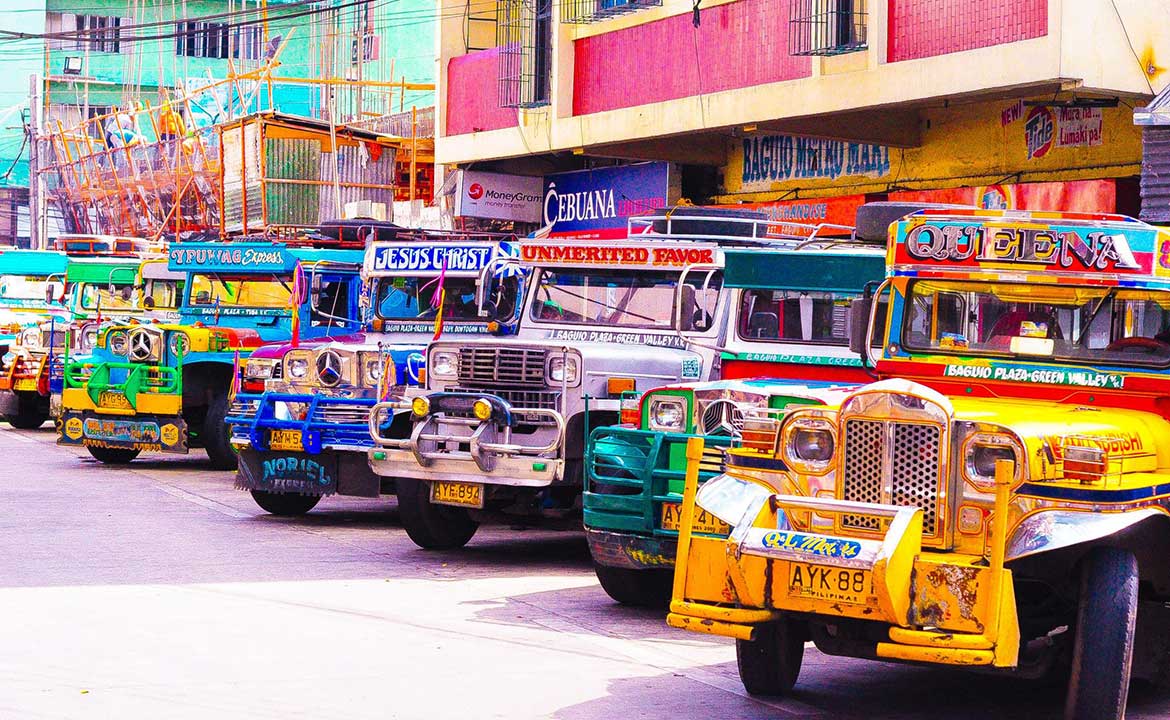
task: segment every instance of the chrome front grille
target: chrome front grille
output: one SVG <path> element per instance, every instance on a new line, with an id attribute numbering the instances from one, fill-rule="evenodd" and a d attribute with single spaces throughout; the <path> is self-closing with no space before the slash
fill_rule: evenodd
<path id="1" fill-rule="evenodd" d="M 921 508 L 923 512 L 923 537 L 935 537 L 941 529 L 939 521 L 942 462 L 942 431 L 938 425 L 863 419 L 847 419 L 844 424 L 843 451 L 842 498 L 849 501 L 888 504 Z M 858 515 L 842 515 L 842 526 L 860 530 L 879 531 L 879 519 Z"/>
<path id="2" fill-rule="evenodd" d="M 545 384 L 545 364 L 547 353 L 545 349 L 464 347 L 460 349 L 458 376 L 460 383 L 479 386 L 496 387 L 500 385 L 541 386 Z"/>
<path id="3" fill-rule="evenodd" d="M 253 400 L 244 401 L 237 398 L 232 403 L 229 409 L 228 416 L 250 419 L 255 417 L 259 405 L 259 401 Z"/>
<path id="4" fill-rule="evenodd" d="M 352 406 L 328 404 L 324 404 L 317 407 L 313 420 L 319 422 L 350 424 L 367 424 L 370 411 L 369 406 Z"/>
<path id="5" fill-rule="evenodd" d="M 558 403 L 561 393 L 554 391 L 502 389 L 490 389 L 485 392 L 497 396 L 509 403 L 513 408 L 537 409 L 558 410 Z M 458 392 L 473 393 L 486 391 L 468 388 L 450 388 L 449 392 Z"/>

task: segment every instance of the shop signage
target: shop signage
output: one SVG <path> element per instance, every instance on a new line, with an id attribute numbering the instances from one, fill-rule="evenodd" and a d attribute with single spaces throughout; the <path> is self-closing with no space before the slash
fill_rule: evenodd
<path id="1" fill-rule="evenodd" d="M 710 264 L 719 262 L 721 257 L 717 248 L 705 245 L 663 245 L 651 247 L 632 244 L 610 244 L 598 245 L 577 243 L 565 244 L 535 242 L 521 244 L 521 261 L 527 264 L 542 266 L 611 266 L 657 268 L 680 268 L 697 264 Z"/>
<path id="2" fill-rule="evenodd" d="M 628 217 L 645 213 L 667 205 L 669 165 L 665 163 L 641 163 L 632 165 L 610 167 L 556 174 L 546 176 L 544 185 L 543 214 L 544 225 L 551 226 L 550 235 L 586 238 L 604 238 L 625 237 Z"/>
<path id="3" fill-rule="evenodd" d="M 804 234 L 801 228 L 793 224 L 814 225 L 825 224 L 851 227 L 855 224 L 857 211 L 867 200 L 866 195 L 848 195 L 839 197 L 738 204 L 724 207 L 762 212 L 768 216 L 771 231 L 788 234 Z"/>
<path id="4" fill-rule="evenodd" d="M 1059 107 L 1035 106 L 1027 109 L 1022 100 L 1009 106 L 1001 113 L 1001 125 L 1007 127 L 1023 119 L 1023 133 L 1027 159 L 1031 160 L 1045 156 L 1054 148 L 1087 147 L 1103 144 L 1104 114 L 1102 108 Z"/>
<path id="5" fill-rule="evenodd" d="M 746 189 L 757 188 L 765 189 L 772 183 L 801 179 L 835 179 L 855 176 L 882 177 L 890 173 L 890 156 L 888 146 L 782 135 L 775 136 L 751 137 L 743 139 L 742 182 Z"/>
<path id="6" fill-rule="evenodd" d="M 184 243 L 171 249 L 169 253 L 169 267 L 170 271 L 203 272 L 225 271 L 230 272 L 290 272 L 297 260 L 283 248 L 269 243 L 260 244 L 234 243 Z"/>
<path id="7" fill-rule="evenodd" d="M 457 184 L 455 215 L 461 217 L 470 217 L 534 223 L 540 223 L 540 205 L 543 179 L 535 177 L 465 170 L 460 172 Z"/>
<path id="8" fill-rule="evenodd" d="M 428 245 L 386 245 L 374 246 L 367 255 L 367 271 L 375 273 L 393 273 L 397 272 L 424 273 L 438 273 L 445 269 L 449 272 L 477 272 L 487 265 L 494 254 L 495 245 L 462 243 L 460 244 Z"/>
<path id="9" fill-rule="evenodd" d="M 891 192 L 888 196 L 889 201 L 913 203 L 931 203 L 971 205 L 985 209 L 1010 209 L 1066 211 L 1109 213 L 1117 211 L 1117 188 L 1114 179 L 1088 180 L 1015 184 L 1002 183 L 983 186 L 971 186 L 931 190 Z"/>

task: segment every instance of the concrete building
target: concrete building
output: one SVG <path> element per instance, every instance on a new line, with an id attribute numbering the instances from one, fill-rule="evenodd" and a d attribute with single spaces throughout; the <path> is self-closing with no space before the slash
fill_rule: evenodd
<path id="1" fill-rule="evenodd" d="M 706 204 L 751 204 L 792 220 L 850 222 L 856 206 L 868 198 L 977 202 L 986 206 L 1138 212 L 1141 134 L 1133 124 L 1133 107 L 1143 105 L 1170 81 L 1170 29 L 1162 0 L 889 0 L 584 0 L 478 3 L 442 0 L 439 27 L 439 97 L 436 160 L 478 170 L 545 178 L 542 213 L 546 222 L 606 214 L 611 203 L 589 207 L 589 194 L 608 181 L 572 182 L 573 200 L 567 203 L 558 172 L 619 166 L 646 161 L 666 163 L 667 172 L 627 208 L 687 199 Z"/>

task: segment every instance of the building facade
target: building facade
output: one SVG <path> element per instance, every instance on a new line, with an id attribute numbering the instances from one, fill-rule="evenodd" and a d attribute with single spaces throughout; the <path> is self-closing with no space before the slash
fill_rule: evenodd
<path id="1" fill-rule="evenodd" d="M 988 206 L 1138 212 L 1141 139 L 1132 114 L 1170 81 L 1170 28 L 1159 0 L 889 0 L 683 0 L 573 0 L 562 3 L 498 0 L 493 4 L 443 1 L 440 10 L 437 162 L 516 175 L 544 176 L 543 219 L 556 225 L 559 216 L 609 212 L 609 207 L 566 207 L 555 174 L 647 161 L 668 164 L 669 179 L 659 200 L 754 206 L 789 220 L 850 223 L 855 207 L 867 199 L 954 201 Z"/>

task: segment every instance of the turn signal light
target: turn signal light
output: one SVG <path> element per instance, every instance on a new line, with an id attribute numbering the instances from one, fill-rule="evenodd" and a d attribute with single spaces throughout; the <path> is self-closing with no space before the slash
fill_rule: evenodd
<path id="1" fill-rule="evenodd" d="M 619 396 L 623 393 L 628 392 L 634 392 L 636 387 L 635 379 L 630 377 L 610 377 L 607 381 L 607 391 L 610 396 Z"/>
<path id="2" fill-rule="evenodd" d="M 1068 479 L 1075 480 L 1085 484 L 1103 480 L 1108 468 L 1108 455 L 1103 449 L 1096 447 L 1066 446 L 1063 448 L 1064 468 L 1064 474 Z"/>

